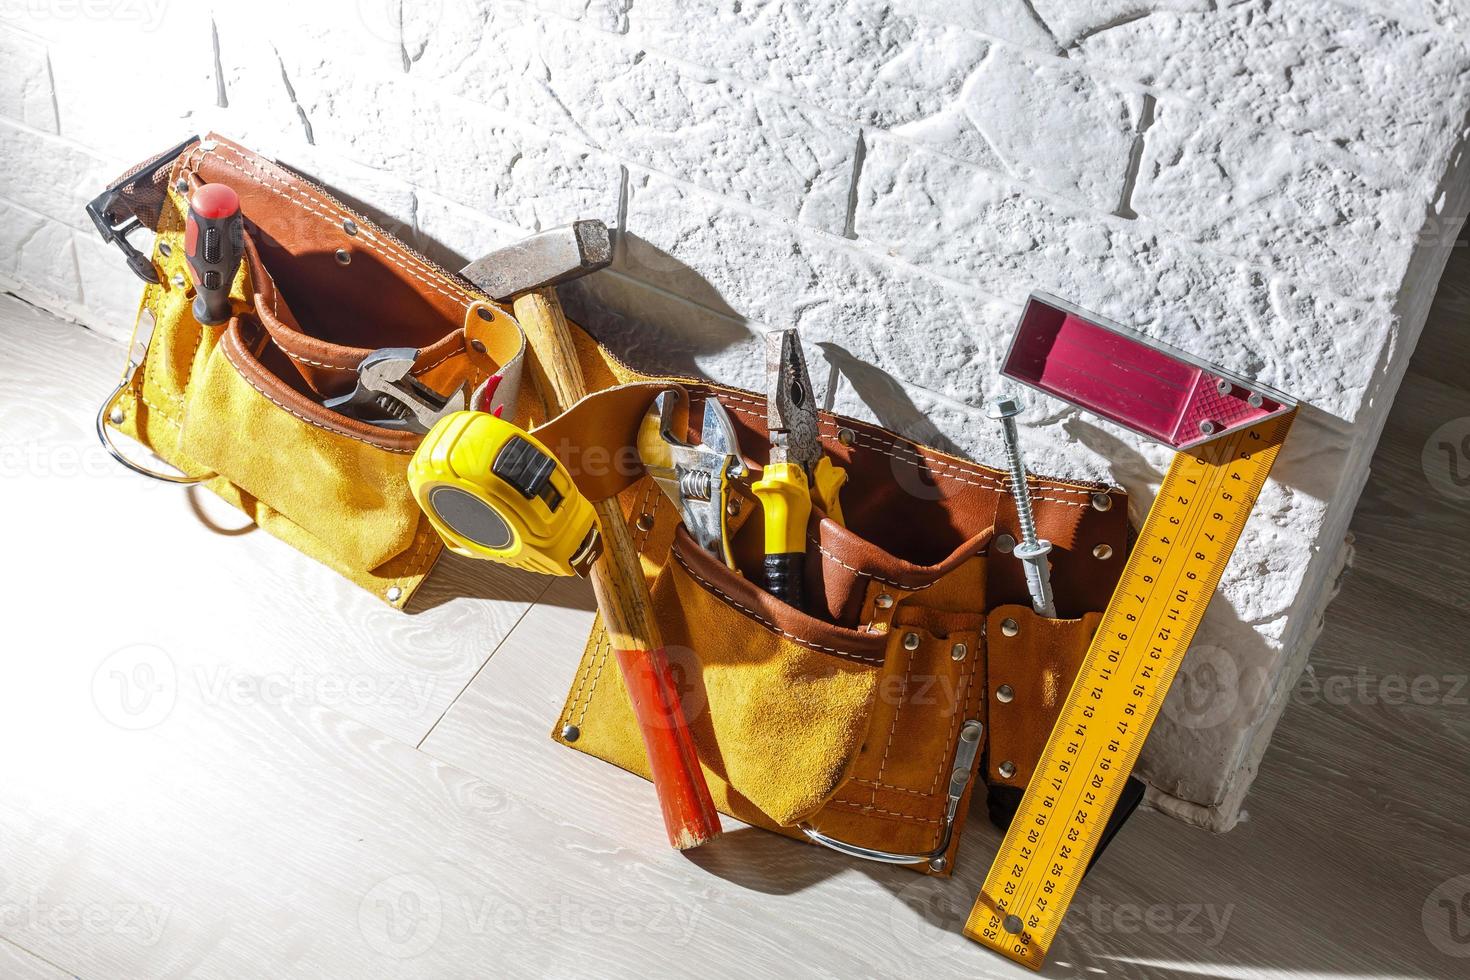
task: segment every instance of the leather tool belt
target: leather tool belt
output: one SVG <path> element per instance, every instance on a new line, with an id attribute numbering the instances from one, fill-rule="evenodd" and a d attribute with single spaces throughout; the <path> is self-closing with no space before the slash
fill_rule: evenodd
<path id="1" fill-rule="evenodd" d="M 88 209 L 145 280 L 138 330 L 152 327 L 99 416 L 99 433 L 115 428 L 146 446 L 182 474 L 157 474 L 119 454 L 132 468 L 176 482 L 201 482 L 274 534 L 400 608 L 430 571 L 444 546 L 411 497 L 404 473 L 421 436 L 371 425 L 327 409 L 321 402 L 351 390 L 363 358 L 383 347 L 414 348 L 413 376 L 440 393 L 502 376 L 494 404 L 560 456 L 585 494 L 595 501 L 618 495 L 640 550 L 667 650 L 682 669 L 683 702 L 717 806 L 741 821 L 865 857 L 948 875 L 977 783 L 987 783 L 992 819 L 1004 825 L 1029 778 L 1124 563 L 1129 533 L 1125 492 L 1091 483 L 1031 478 L 1039 535 L 1051 541 L 1056 620 L 1032 612 L 1020 562 L 1008 553 L 1020 534 L 1004 475 L 860 421 L 822 412 L 819 436 L 827 453 L 849 472 L 843 495 L 845 527 L 813 508 L 804 568 L 808 611 L 794 609 L 763 591 L 760 505 L 744 485 L 731 505 L 736 572 L 692 541 L 663 493 L 635 462 L 637 425 L 657 393 L 677 384 L 688 393 L 677 427 L 693 442 L 704 399 L 718 398 L 734 420 L 741 454 L 757 473 L 769 452 L 764 396 L 695 379 L 649 377 L 622 363 L 574 325 L 573 334 L 591 395 L 554 420 L 520 381 L 525 339 L 507 310 L 297 174 L 213 135 L 187 142 L 133 170 Z M 232 290 L 233 316 L 223 327 L 202 326 L 193 318 L 184 259 L 184 218 L 192 186 L 225 182 L 237 192 L 245 218 L 246 258 Z M 558 741 L 641 775 L 648 773 L 637 725 L 599 620 L 594 626 L 553 735 Z M 134 221 L 157 231 L 151 256 L 142 256 L 125 239 Z"/>

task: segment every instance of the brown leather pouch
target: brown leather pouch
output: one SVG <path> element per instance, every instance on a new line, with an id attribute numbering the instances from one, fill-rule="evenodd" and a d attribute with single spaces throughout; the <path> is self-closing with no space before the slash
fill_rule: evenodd
<path id="1" fill-rule="evenodd" d="M 413 377 L 443 393 L 482 384 L 492 371 L 506 374 L 501 396 L 514 394 L 524 338 L 509 315 L 460 278 L 437 267 L 309 181 L 213 134 L 143 166 L 152 177 L 123 181 L 101 209 L 108 225 L 129 213 L 157 231 L 150 263 L 159 281 L 146 286 L 138 321 L 152 330 L 145 347 L 104 409 L 106 423 L 139 441 L 194 482 L 202 482 L 265 528 L 393 604 L 403 605 L 433 565 L 443 545 L 409 493 L 405 468 L 422 436 L 358 420 L 325 407 L 322 400 L 352 391 L 360 361 L 382 346 L 414 349 Z M 245 258 L 232 290 L 233 317 L 221 327 L 200 325 L 193 316 L 183 240 L 190 190 L 207 183 L 226 183 L 238 193 L 245 225 Z M 464 341 L 467 322 L 490 343 L 484 359 L 470 359 Z"/>
<path id="2" fill-rule="evenodd" d="M 757 502 L 741 495 L 732 543 L 738 569 L 732 570 L 682 532 L 672 503 L 646 478 L 621 495 L 648 571 L 659 626 L 683 678 L 684 703 L 717 806 L 738 820 L 864 857 L 948 873 L 976 783 L 1022 787 L 1039 755 L 1121 567 L 1128 533 L 1123 491 L 1046 479 L 1032 480 L 1041 534 L 1053 540 L 1053 584 L 1060 613 L 1069 619 L 1045 620 L 1031 612 L 1019 563 L 1006 552 L 1005 539 L 1017 536 L 1015 514 L 1001 473 L 905 440 L 875 426 L 824 413 L 820 430 L 826 452 L 850 473 L 842 495 L 846 527 L 815 513 L 809 527 L 806 579 L 809 609 L 795 610 L 760 589 L 762 533 Z M 646 765 L 630 706 L 599 623 L 590 639 L 554 735 L 559 741 L 647 777 Z M 734 418 L 742 455 L 757 468 L 765 461 L 768 443 L 763 401 L 744 391 L 689 383 L 696 419 L 701 398 L 718 397 Z"/>

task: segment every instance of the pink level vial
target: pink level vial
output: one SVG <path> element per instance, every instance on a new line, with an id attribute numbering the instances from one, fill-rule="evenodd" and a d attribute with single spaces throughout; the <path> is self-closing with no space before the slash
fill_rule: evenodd
<path id="1" fill-rule="evenodd" d="M 1034 293 L 1027 301 L 1001 373 L 1175 449 L 1185 449 L 1290 410 L 1297 403 L 1289 396 L 1204 362 L 1096 314 L 1089 313 L 1046 294 Z"/>

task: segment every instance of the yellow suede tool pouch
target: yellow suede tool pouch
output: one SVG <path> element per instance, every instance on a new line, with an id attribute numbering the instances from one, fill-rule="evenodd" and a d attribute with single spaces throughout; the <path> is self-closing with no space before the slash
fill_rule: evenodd
<path id="1" fill-rule="evenodd" d="M 734 568 L 698 545 L 681 524 L 675 506 L 648 477 L 625 489 L 620 496 L 649 578 L 658 624 L 682 682 L 683 702 L 715 802 L 724 813 L 750 824 L 865 858 L 946 875 L 952 867 L 973 793 L 983 780 L 993 796 L 1019 795 L 1039 755 L 1120 571 L 1128 535 L 1125 494 L 1119 490 L 1043 478 L 1030 481 L 1041 535 L 1050 539 L 1058 619 L 1043 619 L 1030 610 L 1021 563 L 1010 554 L 1019 530 L 1004 475 L 858 421 L 822 413 L 820 431 L 826 453 L 850 476 L 840 495 L 845 524 L 814 510 L 808 529 L 805 572 L 806 609 L 796 609 L 772 597 L 763 586 L 761 508 L 743 484 L 732 499 Z M 562 743 L 647 777 L 647 766 L 632 710 L 601 624 L 595 626 L 552 736 Z M 718 398 L 732 417 L 742 456 L 757 475 L 769 453 L 764 398 L 734 389 L 687 381 L 691 418 L 702 418 L 702 399 Z"/>
<path id="2" fill-rule="evenodd" d="M 334 410 L 323 404 L 354 391 L 363 359 L 383 348 L 406 349 L 412 358 L 410 376 L 427 390 L 460 398 L 459 408 L 493 375 L 504 375 L 495 404 L 514 415 L 504 400 L 518 389 L 523 336 L 508 314 L 458 276 L 443 270 L 300 176 L 218 136 L 188 141 L 123 178 L 88 208 L 106 238 L 119 242 L 135 271 L 146 280 L 131 357 L 118 388 L 102 409 L 98 429 L 115 453 L 134 469 L 175 482 L 203 484 L 272 533 L 396 606 L 405 603 L 433 565 L 443 544 L 412 498 L 406 479 L 406 465 L 423 436 L 374 418 Z M 231 291 L 232 317 L 220 326 L 202 325 L 192 311 L 196 291 L 186 263 L 188 198 L 200 185 L 225 183 L 238 194 L 244 226 L 244 256 Z M 178 471 L 173 475 L 133 461 L 138 451 L 122 452 L 108 429 L 123 432 Z M 150 257 L 132 250 L 124 234 L 131 219 L 157 232 Z M 465 344 L 466 323 L 473 323 L 481 350 L 472 356 Z"/>

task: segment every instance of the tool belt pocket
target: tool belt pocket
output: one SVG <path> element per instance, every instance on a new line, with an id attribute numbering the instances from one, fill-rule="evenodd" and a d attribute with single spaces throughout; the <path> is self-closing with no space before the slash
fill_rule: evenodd
<path id="1" fill-rule="evenodd" d="M 683 706 L 701 753 L 710 768 L 716 800 L 739 819 L 772 827 L 791 827 L 819 810 L 848 778 L 860 752 L 879 689 L 884 655 L 883 637 L 823 622 L 777 601 L 703 549 L 680 527 L 651 594 L 668 652 L 683 671 Z"/>
<path id="2" fill-rule="evenodd" d="M 341 406 L 357 390 L 364 360 L 387 349 L 398 351 L 410 381 L 429 391 L 459 394 L 479 389 L 494 371 L 517 372 L 523 339 L 506 312 L 307 180 L 230 142 L 213 137 L 184 144 L 171 157 L 149 162 L 153 178 L 128 184 L 110 199 L 115 211 L 131 212 L 156 231 L 150 270 L 158 281 L 146 286 L 138 323 L 150 334 L 98 420 L 141 443 L 184 475 L 174 482 L 199 482 L 239 508 L 260 526 L 393 604 L 405 604 L 438 557 L 443 544 L 412 498 L 406 476 L 409 459 L 423 437 L 392 412 Z M 229 319 L 215 327 L 196 318 L 186 222 L 191 192 L 219 182 L 237 194 L 243 221 L 243 259 L 231 288 Z M 466 323 L 490 343 L 477 359 L 466 350 Z M 519 378 L 511 377 L 505 393 L 513 395 Z"/>
<path id="3" fill-rule="evenodd" d="M 1018 563 L 995 546 L 1015 530 L 1002 479 L 993 470 L 939 454 L 873 426 L 833 417 L 822 419 L 823 449 L 851 475 L 842 493 L 845 525 L 814 510 L 808 526 L 804 581 L 805 609 L 795 609 L 763 590 L 761 505 L 742 492 L 733 506 L 732 569 L 683 530 L 671 502 L 647 479 L 620 497 L 652 578 L 653 610 L 681 683 L 682 699 L 717 808 L 739 820 L 851 854 L 943 874 L 952 866 L 973 794 L 981 782 L 1022 786 L 1025 780 L 994 777 L 1002 750 L 1016 767 L 1033 765 L 1087 645 L 1094 620 L 1046 620 L 1012 607 L 1027 594 Z M 1127 524 L 1121 496 L 1060 482 L 1040 493 L 1042 522 L 1056 540 L 1054 579 L 1063 613 L 1102 609 L 1111 586 L 1098 544 L 1124 551 Z M 647 765 L 634 717 L 600 622 L 593 631 L 553 736 L 563 743 L 646 777 Z M 761 465 L 767 438 L 757 400 L 741 391 L 690 386 L 692 398 L 719 397 L 732 416 L 743 457 Z M 989 737 L 996 697 L 990 652 L 993 641 L 1009 644 L 1003 667 L 1020 671 L 998 743 Z M 1025 622 L 1014 638 L 1006 634 L 1011 613 Z"/>
<path id="4" fill-rule="evenodd" d="M 405 489 L 407 466 L 415 441 L 389 431 L 354 433 L 322 407 L 281 382 L 254 353 L 263 346 L 260 327 L 242 315 L 227 326 L 189 385 L 179 447 L 183 456 L 228 482 L 239 502 L 259 525 L 285 536 L 310 536 L 340 567 L 399 578 L 415 572 L 412 557 L 420 522 L 420 510 Z"/>

